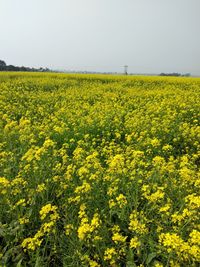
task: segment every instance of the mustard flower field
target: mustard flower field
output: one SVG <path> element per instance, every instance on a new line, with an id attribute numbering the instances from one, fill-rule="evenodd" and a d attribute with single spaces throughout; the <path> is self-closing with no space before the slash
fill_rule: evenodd
<path id="1" fill-rule="evenodd" d="M 200 219 L 199 215 L 200 201 L 200 78 L 185 78 L 89 75 L 26 73 L 0 73 L 0 142 L 0 266 L 27 266 L 44 267 L 48 266 L 129 267 L 141 266 L 166 267 L 199 266 L 200 258 Z"/>

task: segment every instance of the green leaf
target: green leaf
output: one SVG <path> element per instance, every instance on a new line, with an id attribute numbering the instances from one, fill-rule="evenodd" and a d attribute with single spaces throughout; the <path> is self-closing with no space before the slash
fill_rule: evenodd
<path id="1" fill-rule="evenodd" d="M 129 253 L 128 251 L 126 266 L 129 267 L 136 267 L 136 264 L 134 262 L 134 254 L 132 249 L 129 249 Z"/>
<path id="2" fill-rule="evenodd" d="M 147 258 L 146 263 L 147 265 L 151 263 L 151 261 L 158 255 L 154 252 L 153 252 L 149 254 Z"/>
<path id="3" fill-rule="evenodd" d="M 22 264 L 21 264 L 23 260 L 24 259 L 19 259 L 21 260 L 17 263 L 16 267 L 22 267 Z"/>
<path id="4" fill-rule="evenodd" d="M 37 256 L 36 260 L 35 265 L 34 267 L 42 267 L 43 266 L 42 261 L 40 256 Z"/>
<path id="5" fill-rule="evenodd" d="M 126 264 L 126 267 L 136 267 L 136 264 L 133 262 L 128 261 Z"/>

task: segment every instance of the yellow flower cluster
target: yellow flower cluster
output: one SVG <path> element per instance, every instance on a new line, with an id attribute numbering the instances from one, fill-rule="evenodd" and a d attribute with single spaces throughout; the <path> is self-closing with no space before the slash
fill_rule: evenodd
<path id="1" fill-rule="evenodd" d="M 139 234 L 145 234 L 148 230 L 145 224 L 145 222 L 148 220 L 144 217 L 143 212 L 140 212 L 140 214 L 137 214 L 139 213 L 134 211 L 130 216 L 129 230 L 130 230 Z"/>
<path id="2" fill-rule="evenodd" d="M 164 247 L 166 247 L 168 252 L 171 253 L 173 252 L 174 253 L 182 260 L 188 260 L 191 258 L 192 258 L 198 262 L 200 261 L 200 248 L 199 232 L 198 232 L 194 230 L 193 231 L 190 235 L 188 242 L 185 242 L 178 234 L 174 233 L 165 233 L 167 234 L 162 233 L 159 238 L 160 243 L 163 244 Z"/>
<path id="3" fill-rule="evenodd" d="M 117 225 L 115 225 L 112 229 L 113 234 L 112 237 L 112 241 L 113 239 L 114 243 L 118 244 L 119 243 L 125 243 L 127 238 L 127 236 L 122 236 L 124 235 L 120 234 L 120 227 Z"/>
<path id="4" fill-rule="evenodd" d="M 101 222 L 98 213 L 95 213 L 92 219 L 90 223 L 86 214 L 86 206 L 84 205 L 83 204 L 80 208 L 79 214 L 79 218 L 81 219 L 80 225 L 78 228 L 78 236 L 80 240 L 82 240 L 87 239 L 87 240 L 91 239 L 92 235 L 91 237 L 92 232 L 93 234 L 97 232 L 98 228 L 99 227 Z"/>
<path id="5" fill-rule="evenodd" d="M 42 238 L 46 235 L 47 235 L 51 232 L 55 232 L 55 229 L 54 229 L 56 221 L 59 219 L 59 216 L 57 212 L 57 207 L 50 204 L 46 204 L 48 205 L 43 206 L 40 211 L 40 218 L 42 221 L 50 214 L 49 220 L 43 224 L 42 224 L 40 228 L 34 236 L 33 238 L 30 237 L 23 240 L 22 245 L 22 246 L 26 252 L 27 248 L 29 250 L 36 250 L 36 248 L 40 246 L 43 240 Z"/>
<path id="6" fill-rule="evenodd" d="M 47 216 L 47 215 L 51 213 L 50 218 L 51 220 L 55 220 L 59 218 L 59 216 L 57 212 L 57 207 L 55 206 L 50 205 L 52 204 L 48 204 L 44 206 L 43 206 L 40 211 L 39 213 L 40 215 L 41 220 L 44 220 Z"/>

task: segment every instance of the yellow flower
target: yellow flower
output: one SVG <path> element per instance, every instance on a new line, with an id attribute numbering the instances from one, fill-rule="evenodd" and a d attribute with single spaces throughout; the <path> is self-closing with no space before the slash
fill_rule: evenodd
<path id="1" fill-rule="evenodd" d="M 19 219 L 19 223 L 22 225 L 28 223 L 29 223 L 29 219 L 25 217 L 23 217 Z"/>
<path id="2" fill-rule="evenodd" d="M 41 228 L 41 231 L 44 233 L 50 233 L 52 231 L 54 224 L 55 226 L 55 221 L 49 221 L 51 222 L 44 223 Z"/>
<path id="3" fill-rule="evenodd" d="M 91 227 L 89 223 L 85 222 L 84 223 L 82 222 L 78 229 L 78 236 L 80 240 L 84 240 L 87 234 L 90 234 L 91 230 Z"/>
<path id="4" fill-rule="evenodd" d="M 135 238 L 131 238 L 130 243 L 130 248 L 136 248 L 140 246 L 140 242 L 138 238 L 139 237 L 133 237 Z"/>
<path id="5" fill-rule="evenodd" d="M 160 141 L 156 138 L 155 138 L 151 140 L 151 145 L 154 147 L 158 147 L 160 145 Z"/>
<path id="6" fill-rule="evenodd" d="M 30 250 L 34 250 L 32 251 L 36 250 L 36 248 L 40 246 L 43 240 L 42 241 L 43 234 L 40 232 L 39 232 L 32 238 L 30 238 L 30 237 L 23 240 L 22 244 L 21 244 L 23 249 L 24 249 L 25 252 L 27 249 Z"/>
<path id="7" fill-rule="evenodd" d="M 77 194 L 82 193 L 86 193 L 90 191 L 91 191 L 91 185 L 85 181 L 82 182 L 84 183 L 80 186 L 76 187 L 75 192 Z"/>
<path id="8" fill-rule="evenodd" d="M 120 194 L 120 195 L 116 197 L 117 202 L 120 208 L 122 208 L 127 204 L 127 200 L 125 196 L 122 194 Z"/>
<path id="9" fill-rule="evenodd" d="M 49 213 L 53 213 L 52 218 L 51 216 L 52 220 L 53 220 L 58 218 L 57 209 L 57 207 L 50 204 L 46 204 L 46 205 L 42 207 L 39 213 L 40 213 L 40 216 L 41 220 L 44 220 Z"/>
<path id="10" fill-rule="evenodd" d="M 155 156 L 153 159 L 153 165 L 157 167 L 159 167 L 165 164 L 165 161 L 163 157 L 159 156 Z"/>
<path id="11" fill-rule="evenodd" d="M 124 168 L 124 159 L 123 155 L 119 154 L 115 155 L 112 159 L 109 164 L 110 169 L 114 170 L 115 169 L 119 170 L 121 173 L 123 166 Z"/>
<path id="12" fill-rule="evenodd" d="M 191 209 L 195 209 L 200 208 L 200 196 L 196 196 L 195 194 L 190 194 L 192 195 L 188 195 L 185 199 L 186 203 L 190 203 L 189 204 L 191 208 Z"/>
<path id="13" fill-rule="evenodd" d="M 167 144 L 163 146 L 162 149 L 164 151 L 171 151 L 172 150 L 172 146 L 168 144 Z"/>
<path id="14" fill-rule="evenodd" d="M 89 260 L 89 266 L 92 267 L 100 267 L 100 266 L 97 262 L 93 260 Z"/>
<path id="15" fill-rule="evenodd" d="M 98 214 L 96 212 L 94 215 L 90 223 L 86 215 L 84 209 L 80 214 L 79 212 L 79 216 L 81 219 L 82 217 L 80 226 L 78 228 L 78 236 L 80 240 L 83 240 L 87 238 L 90 238 L 92 233 L 96 231 L 100 225 L 101 221 Z M 84 208 L 84 207 L 85 206 L 81 207 Z"/>
<path id="16" fill-rule="evenodd" d="M 154 265 L 154 267 L 163 267 L 163 264 L 159 262 L 156 262 Z"/>
<path id="17" fill-rule="evenodd" d="M 0 177 L 0 194 L 5 195 L 7 192 L 7 188 L 11 187 L 10 186 L 10 184 L 9 180 L 4 177 Z"/>
<path id="18" fill-rule="evenodd" d="M 24 199 L 20 199 L 13 207 L 13 209 L 17 208 L 19 206 L 25 207 L 26 205 L 26 200 Z"/>
<path id="19" fill-rule="evenodd" d="M 37 187 L 36 191 L 40 193 L 41 192 L 43 192 L 46 188 L 45 189 L 45 185 L 43 182 L 41 185 L 40 183 Z"/>
<path id="20" fill-rule="evenodd" d="M 130 216 L 129 230 L 130 230 L 139 234 L 144 234 L 148 232 L 148 231 L 144 222 L 142 222 L 137 218 L 138 216 L 137 212 L 133 212 Z M 144 218 L 143 219 L 144 221 Z"/>
<path id="21" fill-rule="evenodd" d="M 122 243 L 126 242 L 127 236 L 124 236 L 118 233 L 114 233 L 112 237 L 112 241 L 113 239 L 114 243 L 116 243 L 116 244 L 121 242 Z"/>
<path id="22" fill-rule="evenodd" d="M 117 253 L 115 249 L 116 248 L 107 248 L 104 253 L 104 260 L 109 261 L 111 265 L 114 264 L 115 264 L 115 260 Z"/>
<path id="23" fill-rule="evenodd" d="M 170 267 L 180 267 L 180 265 L 177 261 L 171 260 L 170 261 Z"/>
<path id="24" fill-rule="evenodd" d="M 200 232 L 196 230 L 192 230 L 192 231 L 189 236 L 190 236 L 189 242 L 192 244 L 196 244 L 200 246 Z"/>
<path id="25" fill-rule="evenodd" d="M 74 227 L 72 224 L 69 224 L 65 226 L 65 233 L 68 237 L 72 231 L 73 231 Z"/>
<path id="26" fill-rule="evenodd" d="M 109 199 L 109 208 L 111 209 L 116 206 L 116 204 L 112 198 L 110 201 Z"/>
<path id="27" fill-rule="evenodd" d="M 160 208 L 159 211 L 162 212 L 167 212 L 170 208 L 171 207 L 170 204 L 166 204 L 166 205 Z"/>
<path id="28" fill-rule="evenodd" d="M 99 228 L 100 222 L 99 214 L 95 213 L 91 221 L 91 227 L 92 229 L 96 229 L 98 226 Z"/>
<path id="29" fill-rule="evenodd" d="M 0 186 L 4 186 L 5 187 L 9 186 L 10 182 L 9 184 L 9 180 L 4 177 L 0 177 Z"/>
<path id="30" fill-rule="evenodd" d="M 155 202 L 159 200 L 163 199 L 165 194 L 164 193 L 161 189 L 159 189 L 154 193 L 153 193 L 146 198 L 151 202 Z"/>
<path id="31" fill-rule="evenodd" d="M 167 252 L 170 253 L 173 251 L 174 252 L 183 260 L 187 260 L 191 258 L 192 256 L 195 260 L 199 261 L 200 260 L 200 256 L 199 249 L 196 245 L 192 245 L 192 246 L 187 242 L 186 242 L 179 236 L 175 233 L 165 233 L 167 234 L 162 233 L 159 237 L 159 241 L 163 246 L 167 248 Z"/>

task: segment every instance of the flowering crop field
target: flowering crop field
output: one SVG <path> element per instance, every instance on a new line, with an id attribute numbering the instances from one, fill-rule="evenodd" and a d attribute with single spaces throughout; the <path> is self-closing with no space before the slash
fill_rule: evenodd
<path id="1" fill-rule="evenodd" d="M 119 267 L 151 266 L 158 267 L 199 266 L 200 256 L 200 222 L 199 218 L 200 196 L 200 174 L 199 170 L 200 162 L 200 78 L 129 77 L 121 76 L 24 73 L 0 73 L 0 80 L 1 129 L 0 162 L 1 167 L 0 188 L 0 266 L 38 266 L 87 266 L 91 267 L 106 266 Z"/>

